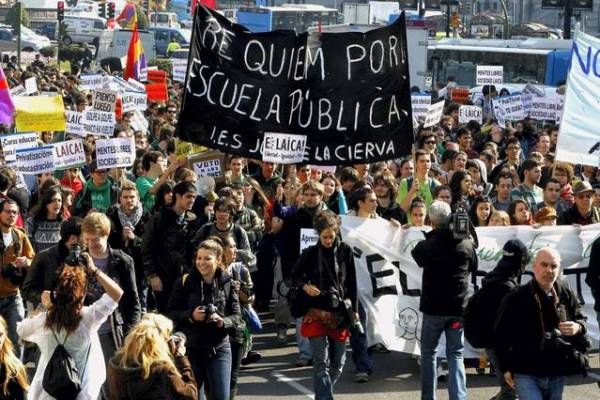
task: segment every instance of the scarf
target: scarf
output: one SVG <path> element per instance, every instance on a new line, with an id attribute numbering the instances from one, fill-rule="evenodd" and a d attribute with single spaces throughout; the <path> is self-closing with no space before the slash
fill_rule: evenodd
<path id="1" fill-rule="evenodd" d="M 130 226 L 134 229 L 139 222 L 143 214 L 143 207 L 139 203 L 131 215 L 127 215 L 123 210 L 121 205 L 118 208 L 118 214 L 119 220 L 123 228 L 124 226 Z"/>

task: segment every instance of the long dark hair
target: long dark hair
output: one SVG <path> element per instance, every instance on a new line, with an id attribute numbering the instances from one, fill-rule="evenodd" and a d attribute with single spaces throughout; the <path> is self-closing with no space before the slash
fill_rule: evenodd
<path id="1" fill-rule="evenodd" d="M 169 181 L 164 183 L 159 187 L 155 196 L 155 200 L 154 211 L 158 211 L 159 210 L 166 205 L 164 198 L 165 194 L 172 193 L 173 195 L 173 190 L 174 186 L 173 183 Z M 174 201 L 174 194 L 173 196 L 173 203 Z"/>
<path id="2" fill-rule="evenodd" d="M 48 213 L 47 206 L 53 202 L 53 198 L 56 194 L 60 197 L 62 202 L 63 197 L 63 193 L 60 186 L 52 186 L 43 192 L 41 197 L 38 203 L 34 209 L 32 209 L 32 214 L 35 220 L 39 221 L 43 221 L 48 219 Z M 58 222 L 63 220 L 64 207 L 64 203 L 65 202 L 61 203 L 61 208 L 58 214 L 57 218 Z"/>
<path id="3" fill-rule="evenodd" d="M 56 287 L 51 294 L 52 304 L 46 316 L 45 327 L 57 331 L 64 329 L 69 333 L 76 330 L 82 318 L 81 311 L 87 288 L 87 276 L 82 266 L 64 266 L 58 278 Z"/>

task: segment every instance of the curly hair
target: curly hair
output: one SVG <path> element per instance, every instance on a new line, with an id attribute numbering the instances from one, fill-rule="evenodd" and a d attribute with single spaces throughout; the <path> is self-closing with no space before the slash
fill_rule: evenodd
<path id="1" fill-rule="evenodd" d="M 51 294 L 52 304 L 46 316 L 45 327 L 51 329 L 58 331 L 64 329 L 69 333 L 76 330 L 81 320 L 82 316 L 80 312 L 83 304 L 87 289 L 87 276 L 82 266 L 64 266 L 58 277 L 56 287 Z"/>

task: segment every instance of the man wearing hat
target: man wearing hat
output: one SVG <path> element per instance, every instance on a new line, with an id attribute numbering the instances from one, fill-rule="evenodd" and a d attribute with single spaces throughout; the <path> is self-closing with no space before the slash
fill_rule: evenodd
<path id="1" fill-rule="evenodd" d="M 573 206 L 559 216 L 559 225 L 569 225 L 573 224 L 580 225 L 587 225 L 600 222 L 600 211 L 597 207 L 593 207 L 593 196 L 595 192 L 589 182 L 581 181 L 574 186 L 573 191 L 575 202 Z"/>
<path id="2" fill-rule="evenodd" d="M 112 180 L 108 175 L 108 170 L 99 168 L 96 159 L 90 163 L 90 178 L 85 184 L 83 188 L 79 193 L 74 203 L 72 214 L 78 216 L 85 217 L 89 211 L 93 209 L 103 213 L 106 213 L 110 206 L 117 203 L 118 197 L 118 189 Z"/>

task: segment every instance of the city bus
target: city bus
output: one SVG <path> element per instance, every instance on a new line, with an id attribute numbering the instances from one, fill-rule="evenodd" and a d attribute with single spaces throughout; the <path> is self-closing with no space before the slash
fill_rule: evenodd
<path id="1" fill-rule="evenodd" d="M 242 25 L 252 32 L 267 32 L 275 30 L 294 30 L 298 33 L 302 33 L 307 31 L 309 27 L 314 27 L 330 25 L 340 23 L 340 15 L 337 9 L 324 7 L 320 5 L 304 4 L 284 4 L 280 6 L 272 6 L 266 7 L 262 6 L 240 7 L 237 12 L 237 23 Z"/>
<path id="2" fill-rule="evenodd" d="M 433 82 L 445 83 L 449 76 L 454 76 L 459 86 L 475 87 L 476 65 L 502 65 L 504 69 L 504 83 L 532 83 L 556 86 L 566 81 L 571 55 L 572 40 L 559 40 L 531 38 L 523 40 L 465 39 L 444 39 L 437 41 L 430 40 L 428 47 L 428 71 L 432 74 Z"/>

